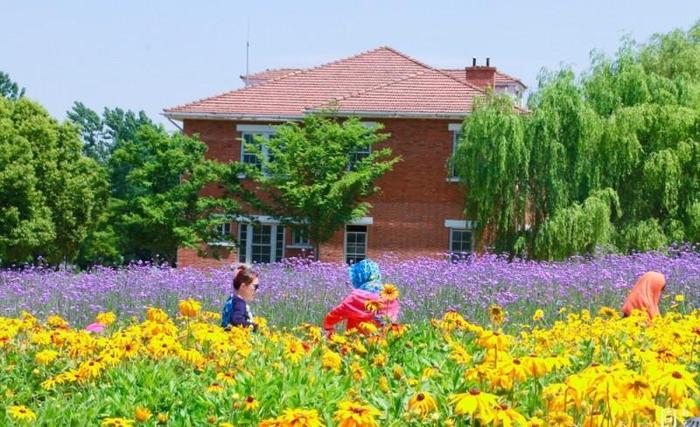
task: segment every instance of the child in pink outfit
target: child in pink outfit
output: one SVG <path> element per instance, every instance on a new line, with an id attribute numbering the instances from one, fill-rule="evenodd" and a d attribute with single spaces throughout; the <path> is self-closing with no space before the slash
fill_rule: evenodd
<path id="1" fill-rule="evenodd" d="M 354 290 L 337 306 L 330 311 L 325 318 L 323 325 L 329 336 L 334 332 L 336 323 L 347 321 L 346 330 L 356 329 L 362 322 L 373 323 L 379 327 L 383 323 L 382 319 L 387 318 L 392 322 L 397 322 L 400 309 L 398 299 L 388 302 L 382 301 L 380 309 L 376 312 L 369 311 L 366 304 L 371 301 L 381 301 L 380 294 L 384 286 L 381 282 L 381 276 L 378 265 L 373 261 L 366 259 L 350 267 L 349 272 Z"/>

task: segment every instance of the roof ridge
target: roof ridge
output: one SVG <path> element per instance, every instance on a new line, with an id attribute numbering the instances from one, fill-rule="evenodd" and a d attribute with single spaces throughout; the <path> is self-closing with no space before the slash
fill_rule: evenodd
<path id="1" fill-rule="evenodd" d="M 390 50 L 391 51 L 417 63 L 419 62 L 386 46 L 379 46 L 379 47 L 361 52 L 351 56 L 339 59 L 309 68 L 302 68 L 290 73 L 271 79 L 263 81 L 258 84 L 253 85 L 237 89 L 231 90 L 184 104 L 181 104 L 165 110 L 167 112 L 179 108 L 181 108 L 196 104 L 212 99 L 227 95 L 234 92 L 245 92 L 249 90 L 256 89 L 269 84 L 295 75 L 299 75 L 341 62 L 356 58 L 363 55 L 384 49 Z M 418 64 L 425 66 L 424 64 Z"/>
<path id="2" fill-rule="evenodd" d="M 426 64 L 411 57 L 390 47 L 386 47 L 386 48 L 399 55 L 414 62 L 419 65 L 435 71 L 456 81 L 462 84 L 477 90 L 483 93 L 487 93 L 484 90 L 468 82 L 460 80 L 439 69 Z"/>

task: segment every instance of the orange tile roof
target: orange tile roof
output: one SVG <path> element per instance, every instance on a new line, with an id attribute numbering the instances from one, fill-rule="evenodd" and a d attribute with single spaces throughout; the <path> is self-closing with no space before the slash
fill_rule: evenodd
<path id="1" fill-rule="evenodd" d="M 448 115 L 463 116 L 470 111 L 474 97 L 483 95 L 483 91 L 463 80 L 452 76 L 447 71 L 435 69 L 388 47 L 382 47 L 350 57 L 309 69 L 282 69 L 268 70 L 248 76 L 249 85 L 241 89 L 164 110 L 165 115 L 173 119 L 192 118 L 244 118 L 286 119 L 303 116 L 306 112 L 331 107 L 350 113 L 365 112 L 381 115 Z"/>
<path id="2" fill-rule="evenodd" d="M 517 84 L 522 86 L 525 90 L 527 87 L 522 81 L 500 71 L 496 71 L 495 80 L 496 86 L 501 86 Z M 442 69 L 440 70 L 459 80 L 466 81 L 466 74 L 464 68 L 460 68 L 458 69 Z"/>

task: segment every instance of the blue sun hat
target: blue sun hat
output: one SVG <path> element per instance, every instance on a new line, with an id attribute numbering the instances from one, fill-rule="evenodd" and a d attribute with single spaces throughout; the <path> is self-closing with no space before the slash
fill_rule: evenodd
<path id="1" fill-rule="evenodd" d="M 383 285 L 381 281 L 381 274 L 377 263 L 368 259 L 364 259 L 348 268 L 350 279 L 354 288 L 363 290 L 374 293 L 378 293 L 383 289 Z"/>

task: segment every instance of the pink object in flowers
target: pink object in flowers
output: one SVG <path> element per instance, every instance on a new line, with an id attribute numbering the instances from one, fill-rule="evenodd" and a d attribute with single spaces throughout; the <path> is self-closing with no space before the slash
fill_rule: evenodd
<path id="1" fill-rule="evenodd" d="M 101 333 L 106 327 L 107 326 L 103 324 L 98 322 L 96 322 L 87 326 L 85 329 L 86 330 L 90 332 Z"/>
<path id="2" fill-rule="evenodd" d="M 385 304 L 385 307 L 378 312 L 376 316 L 365 308 L 366 302 L 380 300 L 379 296 L 374 293 L 359 289 L 354 289 L 340 304 L 329 312 L 324 321 L 324 329 L 333 331 L 335 324 L 345 320 L 347 321 L 346 330 L 356 329 L 362 322 L 370 322 L 379 325 L 375 320 L 377 316 L 383 317 L 387 317 L 393 322 L 397 321 L 399 314 L 399 304 L 398 300 L 394 300 Z"/>

